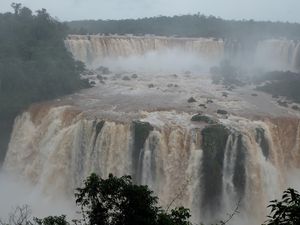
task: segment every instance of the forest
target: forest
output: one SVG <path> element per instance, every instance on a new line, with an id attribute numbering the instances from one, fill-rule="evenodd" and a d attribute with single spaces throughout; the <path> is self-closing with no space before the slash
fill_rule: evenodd
<path id="1" fill-rule="evenodd" d="M 65 47 L 64 40 L 68 32 L 68 27 L 64 24 L 57 21 L 50 16 L 45 9 L 39 10 L 35 14 L 28 8 L 24 7 L 20 4 L 11 4 L 15 12 L 0 14 L 0 163 L 3 158 L 13 121 L 17 114 L 31 103 L 56 98 L 56 97 L 71 93 L 81 88 L 88 87 L 88 83 L 80 78 L 81 72 L 85 69 L 83 64 L 74 60 L 72 56 Z"/>
<path id="2" fill-rule="evenodd" d="M 116 20 L 91 20 L 71 21 L 66 24 L 71 28 L 70 32 L 74 34 L 118 34 L 122 35 L 125 34 L 142 35 L 149 34 L 167 36 L 190 37 L 210 37 L 227 39 L 250 40 L 257 40 L 271 38 L 285 38 L 293 40 L 298 40 L 300 36 L 300 24 L 295 23 L 262 21 L 261 22 L 252 20 L 226 20 L 212 16 L 206 16 L 199 13 L 194 15 L 168 16 L 159 16 L 151 18 L 130 19 Z"/>

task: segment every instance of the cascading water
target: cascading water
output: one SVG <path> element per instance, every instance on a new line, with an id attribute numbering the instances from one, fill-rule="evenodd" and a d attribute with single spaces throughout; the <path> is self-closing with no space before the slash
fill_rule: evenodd
<path id="1" fill-rule="evenodd" d="M 88 65 L 94 67 L 98 67 L 100 62 L 107 58 L 113 59 L 137 55 L 141 56 L 151 52 L 162 52 L 175 49 L 195 54 L 199 57 L 211 62 L 218 62 L 225 57 L 242 63 L 241 58 L 244 64 L 253 64 L 264 69 L 279 70 L 286 70 L 299 71 L 300 67 L 300 43 L 295 41 L 273 39 L 260 41 L 251 47 L 234 40 L 218 40 L 210 38 L 181 38 L 159 37 L 151 36 L 147 37 L 125 36 L 77 35 L 70 35 L 65 42 L 66 46 L 77 60 L 84 62 Z"/>
<path id="2" fill-rule="evenodd" d="M 237 195 L 233 181 L 233 178 L 235 174 L 235 168 L 237 161 L 238 140 L 239 141 L 240 141 L 240 137 L 235 134 L 230 134 L 230 136 L 228 137 L 225 149 L 224 157 L 223 174 L 223 191 L 222 193 L 226 199 L 223 200 L 225 200 L 225 204 L 231 201 L 231 199 L 237 199 Z M 229 206 L 225 206 L 225 208 L 229 208 Z"/>
<path id="3" fill-rule="evenodd" d="M 218 60 L 223 56 L 224 49 L 223 41 L 205 38 L 180 38 L 152 37 L 108 36 L 92 35 L 88 36 L 84 35 L 70 35 L 65 42 L 67 48 L 71 51 L 75 58 L 91 66 L 99 64 L 99 62 L 105 58 L 114 58 L 127 57 L 135 55 L 139 55 L 140 56 L 150 52 L 161 52 L 174 49 L 178 49 L 184 52 L 189 52 L 197 54 L 202 57 L 209 59 Z"/>
<path id="4" fill-rule="evenodd" d="M 289 148 L 282 147 L 274 150 L 272 137 L 278 134 L 266 129 L 275 126 L 272 121 L 255 123 L 241 118 L 237 118 L 244 123 L 236 122 L 228 124 L 206 125 L 201 124 L 192 126 L 188 116 L 184 114 L 177 114 L 187 126 L 180 125 L 174 121 L 161 121 L 158 117 L 156 123 L 149 123 L 146 116 L 142 121 L 128 122 L 111 122 L 102 120 L 86 119 L 81 113 L 73 112 L 70 107 L 56 107 L 45 110 L 42 106 L 38 111 L 29 111 L 18 117 L 16 121 L 14 130 L 4 165 L 4 170 L 20 174 L 27 178 L 45 194 L 60 193 L 71 196 L 73 189 L 79 186 L 84 178 L 93 171 L 106 178 L 110 172 L 118 176 L 126 174 L 132 174 L 138 183 L 147 184 L 159 195 L 161 203 L 166 206 L 175 199 L 174 205 L 182 204 L 192 209 L 193 217 L 196 221 L 206 221 L 206 218 L 222 216 L 233 208 L 240 199 L 243 216 L 247 215 L 250 221 L 263 219 L 261 209 L 266 205 L 267 201 L 277 196 L 284 186 L 280 180 L 285 178 L 290 163 L 285 162 L 281 165 L 275 163 L 275 159 L 290 160 L 291 155 L 295 153 L 299 154 L 299 148 L 295 151 L 299 138 L 298 126 L 294 125 L 287 127 L 283 124 L 275 128 L 279 130 L 286 129 L 291 132 L 295 132 L 291 139 L 295 139 L 294 145 Z M 291 159 L 299 169 L 299 157 Z M 288 141 L 282 136 L 283 143 Z M 169 112 L 161 112 L 162 116 Z M 300 123 L 297 118 L 294 123 Z M 259 204 L 259 211 L 255 210 Z"/>
<path id="5" fill-rule="evenodd" d="M 224 87 L 212 84 L 209 78 L 191 73 L 178 74 L 150 74 L 138 74 L 133 78 L 132 73 L 101 75 L 106 81 L 91 89 L 48 103 L 34 105 L 16 119 L 3 170 L 9 173 L 15 174 L 31 183 L 33 190 L 51 198 L 66 196 L 71 199 L 74 191 L 92 171 L 106 178 L 110 172 L 117 176 L 128 174 L 132 175 L 134 182 L 140 184 L 147 184 L 159 197 L 160 203 L 164 206 L 184 205 L 192 210 L 193 221 L 215 222 L 225 217 L 240 202 L 239 209 L 240 213 L 232 222 L 236 224 L 252 225 L 261 223 L 265 218 L 268 201 L 276 197 L 289 185 L 290 177 L 294 185 L 299 186 L 295 177 L 300 175 L 300 124 L 299 113 L 273 104 L 272 98 L 261 94 L 259 101 L 253 95 L 254 89 L 248 94 L 246 88 L 230 91 L 229 96 L 224 97 Z M 224 42 L 208 39 L 193 39 L 145 37 L 124 37 L 78 36 L 73 35 L 66 40 L 67 46 L 77 59 L 93 64 L 100 58 L 126 56 L 175 47 L 205 55 L 210 52 L 209 57 L 221 58 L 224 54 Z M 192 115 L 199 113 L 200 109 L 212 119 L 207 122 L 191 121 Z M 229 113 L 226 117 L 216 113 L 219 108 L 226 109 Z M 282 53 L 278 57 L 290 55 L 286 51 L 289 45 L 282 45 Z M 258 48 L 263 49 L 270 45 L 266 42 L 260 44 Z M 193 104 L 186 101 L 192 96 L 197 100 Z M 233 43 L 227 46 L 233 46 L 238 43 Z"/>
<path id="6" fill-rule="evenodd" d="M 264 67 L 271 68 L 279 70 L 298 70 L 299 68 L 298 63 L 299 65 L 299 48 L 298 45 L 300 44 L 293 41 L 287 40 L 266 40 L 258 43 L 257 50 L 255 54 L 255 63 L 260 66 Z"/>

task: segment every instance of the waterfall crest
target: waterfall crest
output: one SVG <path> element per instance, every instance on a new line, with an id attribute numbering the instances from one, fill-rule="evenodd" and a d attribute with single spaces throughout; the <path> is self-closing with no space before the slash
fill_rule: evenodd
<path id="1" fill-rule="evenodd" d="M 212 38 L 180 38 L 170 37 L 148 36 L 113 36 L 91 35 L 69 35 L 65 42 L 66 46 L 76 59 L 81 61 L 92 67 L 99 66 L 105 57 L 114 59 L 132 56 L 141 56 L 151 52 L 162 52 L 174 49 L 179 50 L 188 54 L 194 54 L 203 59 L 213 62 L 218 62 L 226 57 L 231 60 L 242 61 L 250 61 L 245 64 L 253 63 L 256 66 L 274 70 L 285 70 L 300 71 L 300 42 L 289 40 L 272 39 L 259 41 L 251 47 L 234 40 L 219 40 Z"/>
<path id="2" fill-rule="evenodd" d="M 160 52 L 175 49 L 196 54 L 203 57 L 216 60 L 223 56 L 224 50 L 223 40 L 218 40 L 206 38 L 182 38 L 154 37 L 117 36 L 83 35 L 70 35 L 65 42 L 66 46 L 77 60 L 84 62 L 88 65 L 94 65 L 103 58 L 119 58 L 137 55 L 144 55 L 150 52 Z"/>

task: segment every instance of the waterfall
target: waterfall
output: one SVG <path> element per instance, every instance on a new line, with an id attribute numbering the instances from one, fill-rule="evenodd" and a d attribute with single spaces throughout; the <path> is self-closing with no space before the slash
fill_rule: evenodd
<path id="1" fill-rule="evenodd" d="M 242 216 L 262 221 L 267 213 L 263 210 L 270 199 L 278 196 L 285 186 L 286 173 L 293 162 L 293 169 L 299 168 L 299 158 L 291 156 L 299 153 L 299 120 L 271 120 L 252 122 L 245 119 L 243 123 L 220 125 L 208 125 L 204 127 L 191 127 L 186 119 L 187 127 L 174 122 L 170 123 L 162 122 L 151 124 L 145 117 L 143 121 L 123 122 L 116 122 L 87 118 L 82 113 L 75 111 L 70 106 L 47 107 L 40 106 L 25 112 L 16 119 L 12 137 L 4 164 L 4 170 L 25 177 L 38 190 L 49 196 L 60 193 L 72 197 L 73 190 L 82 184 L 83 179 L 92 172 L 96 172 L 103 177 L 107 177 L 110 172 L 118 176 L 126 174 L 136 175 L 136 182 L 149 185 L 160 198 L 161 205 L 166 206 L 175 199 L 173 206 L 182 204 L 192 209 L 193 218 L 196 222 L 209 220 L 210 215 L 220 219 L 236 205 L 240 198 L 241 204 Z M 291 136 L 278 136 L 280 132 L 289 132 Z"/>
<path id="2" fill-rule="evenodd" d="M 299 69 L 295 66 L 297 65 L 298 58 L 297 60 L 298 50 L 297 45 L 294 41 L 286 40 L 275 40 L 270 40 L 260 41 L 258 44 L 257 49 L 255 53 L 255 63 L 260 66 L 263 67 L 275 69 L 280 70 L 294 70 Z"/>
<path id="3" fill-rule="evenodd" d="M 233 60 L 234 62 L 247 68 L 248 65 L 268 70 L 289 70 L 293 71 L 298 72 L 300 68 L 300 51 L 299 42 L 297 41 L 281 39 L 268 39 L 266 40 L 262 40 L 255 43 L 242 43 L 238 41 L 234 40 L 226 40 L 224 46 L 225 55 L 229 60 Z"/>
<path id="4" fill-rule="evenodd" d="M 51 103 L 39 104 L 34 105 L 16 118 L 13 131 L 4 163 L 3 170 L 29 182 L 32 187 L 32 191 L 41 193 L 48 198 L 58 198 L 64 196 L 72 199 L 75 190 L 90 173 L 94 172 L 105 178 L 111 173 L 117 176 L 131 175 L 134 183 L 148 185 L 158 196 L 162 207 L 183 205 L 191 209 L 194 222 L 214 223 L 213 219 L 222 219 L 239 204 L 240 213 L 232 223 L 248 225 L 262 222 L 265 218 L 267 202 L 278 196 L 288 186 L 291 178 L 296 186 L 300 168 L 300 120 L 295 116 L 273 118 L 267 115 L 254 119 L 244 118 L 233 114 L 223 118 L 211 111 L 213 124 L 191 121 L 193 114 L 199 111 L 198 103 L 194 106 L 185 102 L 192 94 L 200 102 L 214 96 L 214 102 L 230 111 L 231 104 L 223 106 L 224 100 L 217 96 L 220 92 L 220 87 L 211 86 L 210 82 L 204 81 L 203 97 L 199 95 L 198 82 L 204 78 L 189 77 L 186 72 L 182 79 L 177 75 L 172 75 L 177 86 L 162 83 L 169 82 L 169 78 L 164 78 L 139 75 L 137 79 L 129 81 L 119 80 L 113 75 L 111 80 L 107 77 L 107 85 L 96 87 Z M 213 59 L 220 59 L 226 54 L 236 57 L 245 49 L 239 42 L 199 38 L 186 38 L 103 36 L 98 35 L 84 36 L 70 35 L 66 41 L 66 45 L 76 58 L 90 65 L 97 63 L 99 59 L 125 57 L 133 55 L 142 55 L 152 51 L 163 51 L 174 48 Z M 300 44 L 292 41 L 278 40 L 267 40 L 258 43 L 253 53 L 257 59 L 268 60 L 270 56 L 282 63 L 274 65 L 287 69 L 298 64 Z M 236 102 L 243 107 L 248 104 L 230 95 L 224 103 Z M 148 88 L 152 78 L 161 83 L 155 88 Z M 195 90 L 186 90 L 195 88 L 190 83 L 196 84 Z M 150 95 L 153 89 L 156 95 Z"/>
<path id="5" fill-rule="evenodd" d="M 140 180 L 142 184 L 146 184 L 152 189 L 156 188 L 155 187 L 157 173 L 156 175 L 156 160 L 157 156 L 156 155 L 159 150 L 159 136 L 160 136 L 159 132 L 155 131 L 151 132 L 139 157 L 140 162 L 139 163 L 140 165 L 139 170 L 141 174 L 141 176 Z"/>
<path id="6" fill-rule="evenodd" d="M 95 65 L 105 58 L 119 58 L 137 55 L 140 56 L 150 52 L 162 52 L 174 49 L 182 51 L 196 54 L 207 59 L 219 60 L 223 56 L 224 48 L 223 41 L 219 40 L 204 38 L 178 38 L 156 37 L 115 36 L 85 35 L 70 35 L 65 42 L 66 46 L 77 60 L 84 62 L 88 65 Z"/>
<path id="7" fill-rule="evenodd" d="M 174 49 L 190 54 L 194 54 L 201 58 L 211 62 L 217 63 L 225 57 L 235 61 L 246 66 L 250 64 L 259 67 L 270 70 L 284 70 L 299 71 L 300 67 L 300 43 L 295 41 L 289 40 L 272 39 L 259 41 L 251 47 L 246 43 L 243 44 L 236 40 L 219 40 L 211 38 L 179 38 L 169 37 L 147 36 L 138 37 L 134 36 L 113 36 L 91 35 L 69 35 L 65 42 L 66 46 L 76 59 L 81 61 L 92 67 L 96 67 L 100 65 L 103 60 L 109 58 L 113 59 L 124 58 L 131 56 L 141 56 L 153 52 L 163 52 Z"/>
<path id="8" fill-rule="evenodd" d="M 223 171 L 223 189 L 224 203 L 225 205 L 232 200 L 232 199 L 237 200 L 236 192 L 235 189 L 233 179 L 235 172 L 235 167 L 237 158 L 238 142 L 238 138 L 236 134 L 232 134 L 228 137 L 225 150 L 224 162 Z M 225 206 L 226 210 L 230 206 Z"/>

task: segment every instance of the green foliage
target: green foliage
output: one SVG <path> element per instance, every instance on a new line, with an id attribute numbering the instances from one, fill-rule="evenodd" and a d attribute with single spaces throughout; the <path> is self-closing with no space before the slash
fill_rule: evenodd
<path id="1" fill-rule="evenodd" d="M 191 217 L 189 209 L 187 209 L 183 207 L 177 207 L 179 208 L 172 209 L 170 214 L 167 213 L 162 211 L 158 216 L 158 219 L 157 224 L 160 225 L 191 225 L 193 224 L 189 221 L 190 215 Z"/>
<path id="2" fill-rule="evenodd" d="M 69 224 L 66 219 L 66 216 L 64 215 L 60 215 L 62 216 L 50 216 L 42 219 L 36 218 L 34 218 L 34 221 L 36 225 L 69 225 Z"/>
<path id="3" fill-rule="evenodd" d="M 83 219 L 79 220 L 73 220 L 71 224 L 80 225 L 172 225 L 193 225 L 190 221 L 190 210 L 183 207 L 172 209 L 170 213 L 157 205 L 158 198 L 154 196 L 152 191 L 146 186 L 133 184 L 130 176 L 125 176 L 118 178 L 110 174 L 108 179 L 103 179 L 93 173 L 85 181 L 83 187 L 77 189 L 75 195 L 77 204 L 81 209 Z M 264 225 L 300 225 L 300 195 L 296 190 L 289 188 L 284 193 L 281 201 L 273 200 L 268 207 L 272 209 L 268 219 Z M 70 225 L 65 215 L 57 216 L 50 216 L 42 219 L 36 218 L 31 221 L 31 212 L 28 206 L 26 205 L 21 207 L 17 207 L 15 211 L 10 216 L 8 222 L 5 222 L 0 219 L 0 225 Z M 228 224 L 239 211 L 240 200 L 231 214 L 228 214 L 228 218 L 217 223 L 214 225 L 223 225 Z"/>
<path id="4" fill-rule="evenodd" d="M 86 83 L 80 79 L 80 75 L 84 69 L 84 64 L 75 61 L 65 47 L 64 40 L 67 34 L 67 26 L 55 20 L 47 13 L 45 9 L 39 10 L 34 15 L 31 10 L 16 3 L 12 3 L 14 13 L 8 13 L 0 14 L 0 121 L 5 120 L 10 115 L 14 116 L 31 103 L 39 101 L 51 99 L 56 97 L 74 92 L 80 88 L 87 87 Z M 4 145 L 0 143 L 4 150 Z"/>
<path id="5" fill-rule="evenodd" d="M 267 207 L 271 208 L 271 212 L 269 216 L 267 217 L 270 218 L 266 221 L 265 225 L 299 225 L 300 223 L 300 197 L 299 193 L 295 190 L 291 188 L 290 188 L 283 192 L 282 200 L 281 201 L 275 200 L 271 201 L 271 204 Z"/>
<path id="6" fill-rule="evenodd" d="M 150 18 L 116 20 L 86 20 L 69 22 L 68 25 L 71 29 L 71 33 L 84 34 L 96 34 L 100 33 L 107 34 L 127 34 L 142 35 L 149 34 L 171 36 L 173 35 L 187 37 L 210 37 L 239 40 L 259 40 L 269 38 L 278 38 L 285 37 L 289 39 L 299 39 L 300 33 L 300 25 L 295 23 L 271 22 L 258 22 L 251 20 L 225 20 L 211 16 L 206 16 L 199 13 L 194 15 L 185 15 L 169 17 L 167 16 L 161 16 Z"/>
<path id="7" fill-rule="evenodd" d="M 119 179 L 110 175 L 106 181 L 102 179 L 95 174 L 92 174 L 85 182 L 84 188 L 77 189 L 76 198 L 76 203 L 81 206 L 83 214 L 87 224 L 123 224 L 130 224 L 130 221 L 150 224 L 152 224 L 146 221 L 142 221 L 143 219 L 147 220 L 154 216 L 156 212 L 153 212 L 153 204 L 156 203 L 156 198 L 151 196 L 151 192 L 146 189 L 146 187 L 141 187 L 133 186 L 131 183 L 130 177 L 126 176 L 122 177 Z M 145 200 L 149 207 L 144 207 L 141 201 L 135 201 L 140 197 L 145 197 L 148 196 Z M 132 192 L 133 188 L 137 191 L 136 195 Z M 127 216 L 124 212 L 130 213 Z M 151 216 L 147 219 L 146 215 Z M 141 207 L 134 208 L 139 205 Z M 132 218 L 132 214 L 135 214 Z"/>
<path id="8" fill-rule="evenodd" d="M 110 174 L 108 179 L 103 179 L 95 174 L 91 174 L 84 183 L 84 188 L 78 188 L 75 195 L 77 204 L 81 207 L 83 218 L 82 224 L 97 225 L 149 225 L 190 225 L 189 219 L 190 215 L 189 210 L 182 207 L 174 209 L 169 213 L 157 206 L 157 197 L 153 196 L 153 192 L 146 186 L 133 184 L 130 176 L 125 176 L 118 178 Z"/>

